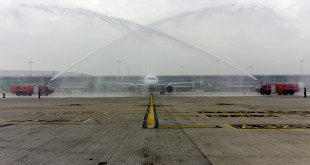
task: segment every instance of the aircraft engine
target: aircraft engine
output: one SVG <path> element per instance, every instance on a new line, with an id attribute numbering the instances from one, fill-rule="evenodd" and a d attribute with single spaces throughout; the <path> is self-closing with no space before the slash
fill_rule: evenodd
<path id="1" fill-rule="evenodd" d="M 136 89 L 135 85 L 129 85 L 128 89 L 130 93 L 134 93 L 136 90 Z"/>
<path id="2" fill-rule="evenodd" d="M 168 93 L 172 93 L 173 91 L 173 86 L 172 85 L 168 85 L 167 87 L 167 91 Z"/>

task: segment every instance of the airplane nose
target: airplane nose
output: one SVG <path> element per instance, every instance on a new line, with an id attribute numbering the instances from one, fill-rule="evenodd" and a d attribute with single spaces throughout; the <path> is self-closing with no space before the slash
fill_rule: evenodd
<path id="1" fill-rule="evenodd" d="M 156 83 L 155 82 L 151 82 L 149 85 L 149 90 L 152 91 L 156 89 Z"/>

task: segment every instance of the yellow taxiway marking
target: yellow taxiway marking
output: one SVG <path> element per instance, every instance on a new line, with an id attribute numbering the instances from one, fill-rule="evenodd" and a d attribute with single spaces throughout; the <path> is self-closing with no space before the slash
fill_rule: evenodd
<path id="1" fill-rule="evenodd" d="M 161 125 L 163 126 L 159 126 L 159 128 L 223 128 L 221 127 L 216 125 L 204 126 L 167 126 Z"/>
<path id="2" fill-rule="evenodd" d="M 274 115 L 258 114 L 232 114 L 234 115 L 230 114 L 226 114 L 224 115 L 205 115 L 205 117 L 212 118 L 241 118 L 239 117 L 243 118 L 250 117 L 248 118 L 257 117 L 275 117 L 277 118 L 282 117 L 284 116 Z"/>
<path id="3" fill-rule="evenodd" d="M 197 117 L 199 116 L 190 115 L 192 116 L 188 115 L 190 116 L 182 115 L 175 115 L 177 116 L 172 115 L 170 116 L 157 116 L 160 117 Z"/>
<path id="4" fill-rule="evenodd" d="M 141 122 L 144 120 L 96 120 L 99 122 Z"/>
<path id="5" fill-rule="evenodd" d="M 93 119 L 86 119 L 88 120 L 82 119 L 75 119 L 71 120 L 59 119 L 50 119 L 38 120 L 40 119 L 36 120 L 30 120 L 24 119 L 10 120 L 0 119 L 0 123 L 85 123 Z"/>
<path id="6" fill-rule="evenodd" d="M 145 112 L 115 112 L 115 114 L 145 114 Z M 156 112 L 159 113 L 190 113 L 188 112 Z"/>
<path id="7" fill-rule="evenodd" d="M 151 96 L 150 100 L 149 111 L 147 121 L 147 127 L 150 128 L 154 128 L 155 126 L 155 119 L 153 105 L 153 97 Z"/>
<path id="8" fill-rule="evenodd" d="M 79 114 L 94 115 L 105 115 L 109 112 L 90 112 L 86 111 L 82 112 L 73 112 L 67 111 L 69 112 L 29 112 L 19 113 L 19 115 L 29 115 L 27 114 L 36 115 L 56 115 L 71 114 L 76 114 L 81 115 Z"/>
<path id="9" fill-rule="evenodd" d="M 146 112 L 115 112 L 115 114 L 144 114 Z"/>
<path id="10" fill-rule="evenodd" d="M 229 114 L 229 113 L 233 114 L 237 113 L 242 114 L 310 114 L 310 111 L 289 111 L 273 110 L 267 110 L 263 111 L 198 111 L 195 113 L 202 113 L 211 114 L 215 113 L 224 114 Z"/>
<path id="11" fill-rule="evenodd" d="M 157 112 L 158 113 L 190 113 L 188 112 L 166 112 L 168 111 L 164 112 L 159 112 L 161 111 Z"/>
<path id="12" fill-rule="evenodd" d="M 227 126 L 236 130 L 276 130 L 274 129 L 281 130 L 287 130 L 304 129 L 310 129 L 310 124 L 224 124 Z"/>

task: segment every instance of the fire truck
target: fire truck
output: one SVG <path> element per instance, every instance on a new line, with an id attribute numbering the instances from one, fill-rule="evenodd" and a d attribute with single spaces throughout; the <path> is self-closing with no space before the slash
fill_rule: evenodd
<path id="1" fill-rule="evenodd" d="M 299 92 L 299 84 L 297 83 L 261 83 L 257 85 L 256 90 L 258 92 L 262 94 L 263 95 L 268 95 L 277 93 L 279 95 L 294 95 L 294 93 Z"/>
<path id="2" fill-rule="evenodd" d="M 51 86 L 46 84 L 32 85 L 17 85 L 13 84 L 12 86 L 11 84 L 11 90 L 12 94 L 19 96 L 30 96 L 38 93 L 39 89 L 41 90 L 41 95 L 45 95 L 46 96 L 54 92 L 54 87 Z"/>

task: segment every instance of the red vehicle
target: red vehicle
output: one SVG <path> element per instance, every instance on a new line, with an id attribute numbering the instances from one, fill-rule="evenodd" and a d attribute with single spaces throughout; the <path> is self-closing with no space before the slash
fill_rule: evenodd
<path id="1" fill-rule="evenodd" d="M 17 85 L 13 84 L 11 87 L 11 90 L 12 94 L 16 94 L 18 96 L 27 96 L 25 95 L 31 96 L 33 94 L 38 94 L 39 89 L 41 89 L 41 95 L 45 95 L 46 96 L 54 92 L 54 88 L 52 86 L 48 85 L 41 85 L 43 84 L 35 85 Z"/>
<path id="2" fill-rule="evenodd" d="M 278 93 L 276 94 L 283 95 L 294 95 L 294 93 L 299 92 L 299 87 L 298 83 L 262 83 L 258 85 L 257 84 L 256 91 L 262 94 L 263 95 L 268 95 Z"/>

